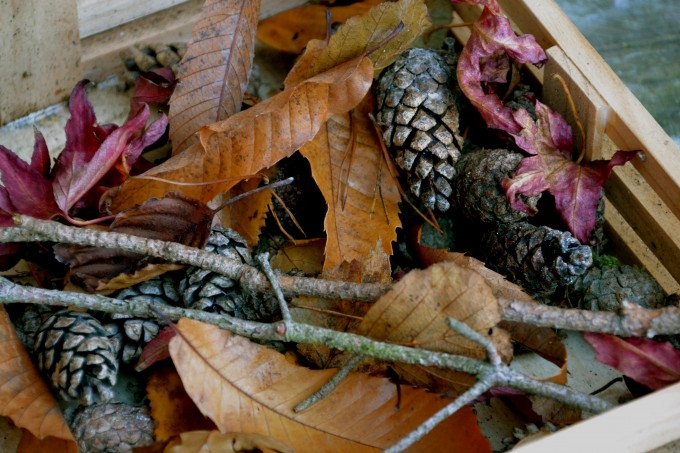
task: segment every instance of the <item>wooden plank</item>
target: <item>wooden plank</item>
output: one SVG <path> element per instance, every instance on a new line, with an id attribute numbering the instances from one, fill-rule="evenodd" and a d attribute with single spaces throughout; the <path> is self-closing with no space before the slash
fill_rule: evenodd
<path id="1" fill-rule="evenodd" d="M 163 10 L 188 1 L 189 0 L 156 0 L 152 2 L 147 2 L 136 0 L 119 0 L 115 1 L 105 0 L 78 0 L 78 11 L 80 38 L 82 39 L 143 17 L 148 16 Z"/>
<path id="2" fill-rule="evenodd" d="M 673 385 L 589 419 L 525 445 L 512 449 L 513 453 L 611 452 L 624 453 L 644 453 L 680 438 L 680 382 Z"/>
<path id="3" fill-rule="evenodd" d="M 80 58 L 80 47 L 75 0 L 0 0 L 0 81 L 0 125 L 65 99 L 80 78 L 79 62 Z"/>

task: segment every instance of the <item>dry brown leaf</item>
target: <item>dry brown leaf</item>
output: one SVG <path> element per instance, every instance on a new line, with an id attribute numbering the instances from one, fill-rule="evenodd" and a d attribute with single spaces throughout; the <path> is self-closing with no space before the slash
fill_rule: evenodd
<path id="1" fill-rule="evenodd" d="M 10 418 L 15 425 L 25 429 L 41 440 L 49 436 L 64 440 L 73 441 L 73 437 L 54 397 L 36 369 L 31 359 L 17 335 L 13 325 L 4 307 L 0 307 L 0 402 L 0 415 Z"/>
<path id="2" fill-rule="evenodd" d="M 234 114 L 226 120 L 203 128 L 199 131 L 200 142 L 136 178 L 130 178 L 119 188 L 108 194 L 113 212 L 138 204 L 151 197 L 162 197 L 167 191 L 180 191 L 188 196 L 205 202 L 234 186 L 239 178 L 254 174 L 290 155 L 314 137 L 325 122 L 333 115 L 349 111 L 359 103 L 371 86 L 374 68 L 370 59 L 362 57 L 345 63 L 285 90 L 247 110 Z M 206 185 L 179 186 L 167 181 L 143 179 L 148 176 L 174 181 L 194 183 L 223 180 L 228 177 L 235 179 Z"/>
<path id="3" fill-rule="evenodd" d="M 36 453 L 40 452 L 59 453 L 78 453 L 79 451 L 76 442 L 73 440 L 67 440 L 49 436 L 42 439 L 37 438 L 27 430 L 23 430 L 22 436 L 15 453 Z"/>
<path id="4" fill-rule="evenodd" d="M 238 232 L 247 242 L 253 248 L 258 242 L 260 232 L 265 223 L 266 217 L 272 197 L 272 193 L 269 189 L 247 196 L 227 206 L 218 214 L 218 220 L 219 224 L 225 227 L 231 228 Z M 229 191 L 229 198 L 234 197 L 255 189 L 259 186 L 260 182 L 257 178 L 239 183 Z"/>
<path id="5" fill-rule="evenodd" d="M 491 290 L 482 277 L 476 272 L 462 268 L 454 263 L 445 262 L 433 265 L 423 270 L 413 270 L 397 283 L 371 307 L 355 331 L 360 334 L 377 340 L 481 359 L 487 357 L 483 347 L 453 332 L 446 324 L 446 318 L 453 318 L 466 323 L 474 330 L 485 336 L 489 336 L 489 331 L 494 330 L 500 319 L 500 308 Z M 426 386 L 434 391 L 456 394 L 466 389 L 475 381 L 468 375 L 452 371 L 397 364 L 393 366 L 403 380 L 415 385 Z"/>
<path id="6" fill-rule="evenodd" d="M 204 3 L 201 15 L 193 30 L 192 40 L 178 68 L 177 78 L 179 82 L 172 95 L 170 102 L 169 120 L 170 124 L 170 137 L 173 144 L 173 155 L 183 151 L 196 141 L 195 133 L 202 127 L 224 119 L 241 110 L 241 103 L 246 89 L 254 55 L 254 43 L 260 8 L 260 0 L 208 0 Z"/>
<path id="7" fill-rule="evenodd" d="M 326 20 L 326 12 L 330 11 L 332 24 L 343 23 L 348 19 L 356 15 L 365 13 L 373 6 L 382 2 L 384 0 L 363 0 L 348 5 L 338 6 L 308 5 L 287 10 L 260 22 L 257 31 L 257 38 L 263 43 L 278 50 L 295 54 L 301 53 L 311 39 L 325 39 L 327 27 Z"/>
<path id="8" fill-rule="evenodd" d="M 215 426 L 213 422 L 202 414 L 185 391 L 179 376 L 174 368 L 166 366 L 154 370 L 150 375 L 147 385 L 147 393 L 151 408 L 151 414 L 156 426 L 154 434 L 157 441 L 165 441 L 184 432 L 195 430 L 212 430 Z"/>
<path id="9" fill-rule="evenodd" d="M 374 63 L 377 70 L 385 67 L 394 61 L 399 54 L 409 48 L 411 43 L 430 27 L 431 23 L 424 0 L 401 0 L 394 2 L 384 2 L 370 9 L 367 13 L 353 17 L 341 25 L 326 45 L 325 41 L 313 40 L 308 43 L 307 49 L 291 70 L 285 81 L 285 87 L 325 71 L 339 64 L 376 49 L 397 30 L 398 24 L 403 23 L 403 30 L 374 52 L 368 56 Z"/>
<path id="10" fill-rule="evenodd" d="M 325 239 L 312 239 L 310 240 L 298 241 L 295 243 L 282 248 L 274 255 L 270 261 L 272 267 L 284 273 L 289 273 L 292 271 L 301 271 L 307 275 L 316 275 L 322 272 L 324 257 Z"/>
<path id="11" fill-rule="evenodd" d="M 182 334 L 171 340 L 170 352 L 187 392 L 206 415 L 211 418 L 222 432 L 252 432 L 270 436 L 299 451 L 329 452 L 334 451 L 377 451 L 393 444 L 440 408 L 448 404 L 448 400 L 422 390 L 402 387 L 401 408 L 396 411 L 397 387 L 386 379 L 351 373 L 330 395 L 303 413 L 293 413 L 293 407 L 320 387 L 334 374 L 334 370 L 311 370 L 290 364 L 282 354 L 213 326 L 183 318 L 177 325 Z M 416 451 L 490 451 L 488 442 L 480 433 L 470 409 L 461 411 L 447 420 L 414 447 Z"/>
<path id="12" fill-rule="evenodd" d="M 400 227 L 399 210 L 400 197 L 397 182 L 390 171 L 381 148 L 380 140 L 368 115 L 374 108 L 373 95 L 368 95 L 357 108 L 348 113 L 332 117 L 313 140 L 301 148 L 302 155 L 309 160 L 313 176 L 328 205 L 324 226 L 327 234 L 325 271 L 335 268 L 345 262 L 364 259 L 379 243 L 387 255 L 392 255 L 392 241 L 396 240 L 396 229 Z"/>
<path id="13" fill-rule="evenodd" d="M 218 431 L 193 431 L 180 434 L 180 438 L 179 443 L 167 446 L 163 453 L 193 453 L 203 451 L 209 452 L 230 453 L 248 453 L 254 451 L 274 452 L 283 453 L 294 453 L 291 448 L 277 440 L 270 437 L 252 433 L 222 433 Z"/>

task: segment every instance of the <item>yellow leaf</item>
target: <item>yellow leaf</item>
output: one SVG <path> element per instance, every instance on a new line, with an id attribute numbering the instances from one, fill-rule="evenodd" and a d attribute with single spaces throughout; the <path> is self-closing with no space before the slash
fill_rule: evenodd
<path id="1" fill-rule="evenodd" d="M 382 2 L 382 0 L 365 0 L 346 5 L 340 6 L 308 5 L 284 11 L 260 22 L 257 31 L 257 38 L 263 43 L 277 50 L 297 54 L 303 51 L 311 39 L 325 39 L 327 27 L 326 20 L 326 12 L 330 11 L 332 24 L 342 23 L 354 15 L 365 13 L 373 6 Z"/>
<path id="2" fill-rule="evenodd" d="M 173 144 L 173 155 L 188 148 L 196 139 L 195 134 L 201 127 L 224 119 L 241 110 L 241 102 L 247 86 L 254 53 L 254 43 L 260 8 L 260 0 L 207 0 L 203 6 L 201 17 L 194 27 L 192 39 L 183 58 L 178 67 L 177 77 L 179 81 L 171 97 L 169 117 L 170 127 L 170 137 Z"/>
<path id="3" fill-rule="evenodd" d="M 252 433 L 221 433 L 218 431 L 192 431 L 180 434 L 181 439 L 179 443 L 173 445 L 169 445 L 164 451 L 164 453 L 193 453 L 201 451 L 227 453 L 233 453 L 259 451 L 271 451 L 283 453 L 293 453 L 292 449 L 277 440 L 270 437 Z"/>
<path id="4" fill-rule="evenodd" d="M 263 170 L 290 155 L 315 136 L 321 127 L 332 115 L 348 111 L 358 104 L 371 86 L 374 67 L 370 60 L 361 57 L 343 64 L 287 89 L 247 110 L 238 113 L 221 122 L 204 127 L 199 131 L 200 141 L 186 150 L 140 176 L 128 179 L 124 184 L 107 195 L 111 204 L 110 208 L 114 213 L 140 203 L 152 197 L 163 197 L 167 191 L 179 191 L 189 197 L 205 202 L 234 186 L 239 180 Z M 206 185 L 176 185 L 171 182 L 197 183 L 230 179 Z M 148 177 L 163 178 L 167 181 L 144 179 Z"/>
<path id="5" fill-rule="evenodd" d="M 15 329 L 4 307 L 0 307 L 0 402 L 0 415 L 9 417 L 17 427 L 24 428 L 39 439 L 51 437 L 68 441 L 73 441 L 73 437 L 55 399 L 33 364 L 23 345 L 17 336 Z"/>
<path id="6" fill-rule="evenodd" d="M 301 148 L 301 153 L 309 160 L 314 178 L 326 201 L 328 208 L 324 224 L 327 235 L 325 270 L 334 268 L 345 262 L 364 259 L 379 243 L 387 256 L 392 254 L 392 241 L 396 240 L 396 229 L 402 226 L 398 215 L 400 198 L 397 182 L 390 171 L 381 149 L 380 140 L 368 115 L 374 108 L 373 97 L 369 94 L 356 109 L 349 113 L 333 116 L 314 139 Z"/>
<path id="7" fill-rule="evenodd" d="M 351 373 L 331 395 L 302 413 L 293 412 L 293 407 L 320 387 L 334 374 L 333 370 L 311 370 L 290 364 L 282 354 L 213 326 L 182 318 L 178 325 L 181 335 L 177 335 L 170 343 L 170 352 L 186 390 L 202 411 L 213 420 L 221 432 L 252 432 L 272 437 L 298 451 L 333 452 L 377 451 L 393 444 L 450 401 L 436 395 L 413 388 L 402 388 L 401 405 L 399 411 L 395 407 L 397 400 L 397 387 L 386 379 Z M 416 446 L 423 451 L 489 451 L 488 444 L 478 429 L 470 429 L 475 422 L 470 410 L 460 412 L 447 420 Z"/>
<path id="8" fill-rule="evenodd" d="M 478 273 L 462 268 L 454 263 L 445 262 L 433 265 L 424 270 L 414 270 L 410 272 L 372 306 L 357 328 L 357 333 L 380 341 L 417 347 L 475 358 L 486 358 L 486 352 L 482 346 L 453 332 L 445 323 L 448 317 L 464 322 L 481 335 L 488 336 L 490 330 L 500 322 L 500 308 L 490 288 Z M 400 374 L 402 379 L 415 385 L 423 385 L 435 391 L 445 391 L 454 394 L 464 391 L 474 380 L 470 376 L 454 372 L 398 364 L 395 368 Z"/>
<path id="9" fill-rule="evenodd" d="M 284 247 L 278 251 L 276 255 L 271 259 L 270 263 L 272 267 L 284 273 L 288 273 L 292 271 L 301 271 L 307 275 L 315 275 L 321 273 L 323 265 L 324 257 L 323 253 L 326 241 L 323 239 L 310 239 L 312 240 L 299 241 L 294 244 Z"/>

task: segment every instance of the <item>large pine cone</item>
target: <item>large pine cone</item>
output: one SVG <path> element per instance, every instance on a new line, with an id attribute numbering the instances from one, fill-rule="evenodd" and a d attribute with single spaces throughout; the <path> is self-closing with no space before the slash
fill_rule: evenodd
<path id="1" fill-rule="evenodd" d="M 485 223 L 512 223 L 525 219 L 528 215 L 512 208 L 508 202 L 505 192 L 501 185 L 502 180 L 513 176 L 515 170 L 524 156 L 522 154 L 503 149 L 482 149 L 461 155 L 456 165 L 458 174 L 453 185 L 454 196 L 457 211 L 467 218 Z M 540 196 L 526 200 L 526 204 L 535 208 Z"/>
<path id="2" fill-rule="evenodd" d="M 656 280 L 645 270 L 627 265 L 608 264 L 601 267 L 593 267 L 577 279 L 573 287 L 572 296 L 582 308 L 593 310 L 616 311 L 620 309 L 623 301 L 634 303 L 646 308 L 660 308 L 667 305 L 665 292 Z"/>
<path id="3" fill-rule="evenodd" d="M 247 292 L 235 281 L 223 275 L 207 270 L 199 268 L 190 268 L 180 283 L 180 290 L 184 297 L 185 305 L 190 308 L 221 314 L 225 314 L 243 319 L 266 322 L 278 319 L 280 314 L 277 299 L 272 295 L 258 295 Z M 207 250 L 252 266 L 254 262 L 246 242 L 236 231 L 226 228 L 214 227 L 205 248 Z"/>
<path id="4" fill-rule="evenodd" d="M 42 324 L 36 334 L 34 348 L 39 368 L 48 378 L 60 397 L 67 401 L 76 400 L 85 405 L 90 405 L 98 400 L 107 401 L 113 397 L 113 387 L 117 381 L 118 363 L 118 346 L 116 341 L 97 319 L 87 313 L 67 310 L 63 310 L 54 314 Z"/>
<path id="5" fill-rule="evenodd" d="M 383 130 L 383 139 L 393 155 L 398 166 L 404 171 L 410 191 L 421 200 L 427 208 L 446 212 L 450 208 L 451 182 L 455 175 L 455 163 L 460 155 L 463 140 L 459 133 L 459 115 L 457 101 L 460 97 L 455 74 L 455 57 L 454 53 L 427 49 L 411 49 L 401 54 L 395 62 L 383 71 L 376 84 L 377 111 L 376 120 Z"/>
<path id="6" fill-rule="evenodd" d="M 80 409 L 76 414 L 72 423 L 72 429 L 81 453 L 97 453 L 112 452 L 123 453 L 132 452 L 134 448 L 149 446 L 154 442 L 154 424 L 147 407 L 136 407 L 120 403 L 100 403 Z"/>
<path id="7" fill-rule="evenodd" d="M 500 224 L 497 229 L 484 235 L 481 246 L 483 251 L 486 266 L 504 275 L 534 295 L 549 295 L 559 287 L 571 284 L 593 264 L 591 247 L 582 244 L 569 233 L 543 226 L 535 226 L 525 222 L 519 222 L 512 224 Z"/>

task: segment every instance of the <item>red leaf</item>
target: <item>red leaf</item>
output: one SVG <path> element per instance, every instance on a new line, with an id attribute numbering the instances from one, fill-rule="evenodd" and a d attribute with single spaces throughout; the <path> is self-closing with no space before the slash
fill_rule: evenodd
<path id="1" fill-rule="evenodd" d="M 162 67 L 152 71 L 141 74 L 136 80 L 130 103 L 130 109 L 129 118 L 136 116 L 142 109 L 144 104 L 167 105 L 176 85 L 176 81 L 174 73 L 171 68 L 166 67 Z"/>
<path id="2" fill-rule="evenodd" d="M 31 167 L 46 178 L 50 177 L 49 176 L 51 164 L 50 157 L 47 145 L 43 135 L 36 128 L 34 131 L 35 138 L 34 145 L 34 149 L 31 160 Z"/>
<path id="3" fill-rule="evenodd" d="M 680 380 L 680 351 L 667 342 L 658 342 L 653 340 L 637 338 L 631 338 L 625 339 L 610 335 L 585 332 L 584 337 L 597 353 L 597 360 L 615 368 L 636 381 L 654 390 L 660 389 Z"/>
<path id="4" fill-rule="evenodd" d="M 12 213 L 19 213 L 43 219 L 50 219 L 61 213 L 54 199 L 50 182 L 44 175 L 24 161 L 10 150 L 0 145 L 0 167 L 1 179 L 6 190 L 7 199 L 0 202 L 0 209 L 13 209 Z"/>
<path id="5" fill-rule="evenodd" d="M 170 355 L 168 347 L 170 341 L 176 334 L 176 328 L 173 326 L 166 326 L 145 346 L 139 359 L 135 367 L 135 371 L 140 372 L 163 360 L 170 358 Z"/>
<path id="6" fill-rule="evenodd" d="M 56 201 L 64 213 L 68 213 L 71 208 L 79 200 L 106 175 L 119 159 L 123 158 L 127 152 L 140 146 L 139 139 L 135 141 L 135 135 L 143 130 L 150 113 L 148 106 L 144 106 L 141 112 L 134 118 L 128 121 L 121 127 L 116 129 L 108 135 L 102 143 L 92 152 L 90 146 L 95 144 L 91 137 L 81 137 L 84 148 L 67 153 L 67 148 L 60 156 L 54 170 L 53 188 Z"/>

